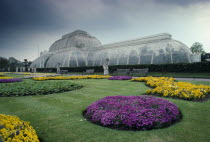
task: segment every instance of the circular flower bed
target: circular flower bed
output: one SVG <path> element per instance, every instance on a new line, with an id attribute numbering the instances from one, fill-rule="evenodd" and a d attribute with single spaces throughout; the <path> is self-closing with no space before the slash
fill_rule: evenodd
<path id="1" fill-rule="evenodd" d="M 109 96 L 95 102 L 87 107 L 83 114 L 85 118 L 93 123 L 103 126 L 116 129 L 131 130 L 147 130 L 167 127 L 181 120 L 181 113 L 176 105 L 166 100 L 160 98 L 156 98 L 151 96 Z"/>
<path id="2" fill-rule="evenodd" d="M 10 79 L 0 79 L 0 83 L 6 83 L 19 82 L 24 81 L 20 78 L 12 78 Z"/>
<path id="3" fill-rule="evenodd" d="M 110 80 L 129 80 L 133 78 L 129 76 L 113 76 L 111 77 L 107 78 Z"/>

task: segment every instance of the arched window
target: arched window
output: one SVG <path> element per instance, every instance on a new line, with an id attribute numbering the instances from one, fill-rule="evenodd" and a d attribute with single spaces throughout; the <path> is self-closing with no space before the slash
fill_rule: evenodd
<path id="1" fill-rule="evenodd" d="M 129 63 L 127 64 L 135 65 L 133 64 L 138 64 L 139 57 L 138 56 L 137 52 L 135 50 L 131 50 L 129 56 Z"/>
<path id="2" fill-rule="evenodd" d="M 74 53 L 75 52 L 71 52 L 69 60 L 69 67 L 76 67 L 77 65 L 76 57 Z"/>
<path id="3" fill-rule="evenodd" d="M 85 59 L 83 55 L 80 51 L 76 51 L 74 52 L 77 59 L 78 65 L 80 67 L 86 66 Z"/>

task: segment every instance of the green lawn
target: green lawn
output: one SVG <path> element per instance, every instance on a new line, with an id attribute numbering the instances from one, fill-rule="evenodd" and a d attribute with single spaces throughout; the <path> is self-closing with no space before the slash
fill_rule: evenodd
<path id="1" fill-rule="evenodd" d="M 210 137 L 209 133 L 210 127 L 210 100 L 203 102 L 192 102 L 167 98 L 166 99 L 178 105 L 183 115 L 183 119 L 181 122 L 177 123 L 170 127 L 166 128 L 147 131 L 122 131 L 106 128 L 92 124 L 84 120 L 82 116 L 82 111 L 93 102 L 106 96 L 121 95 L 129 96 L 134 95 L 142 95 L 148 88 L 144 83 L 125 81 L 113 81 L 105 79 L 99 80 L 93 80 L 90 79 L 86 80 L 73 80 L 72 82 L 83 84 L 84 88 L 74 91 L 55 94 L 34 96 L 16 97 L 0 97 L 0 113 L 10 115 L 17 115 L 21 120 L 29 121 L 36 131 L 40 139 L 45 142 L 210 142 Z M 191 81 L 191 83 L 210 85 L 210 82 Z M 32 80 L 24 80 L 28 82 Z"/>

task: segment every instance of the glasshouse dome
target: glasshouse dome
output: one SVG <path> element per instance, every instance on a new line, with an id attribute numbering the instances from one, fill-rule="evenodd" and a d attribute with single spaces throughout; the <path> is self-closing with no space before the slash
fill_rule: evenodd
<path id="1" fill-rule="evenodd" d="M 64 67 L 71 67 L 94 66 L 100 66 L 105 63 L 107 58 L 109 59 L 109 65 L 117 65 L 140 64 L 152 64 L 175 63 L 183 63 L 200 62 L 200 55 L 196 54 L 192 54 L 190 50 L 187 46 L 180 42 L 172 39 L 170 34 L 164 33 L 131 40 L 114 43 L 111 44 L 101 45 L 100 41 L 86 32 L 84 31 L 78 30 L 71 33 L 65 35 L 60 39 L 54 42 L 51 46 L 48 52 L 42 52 L 40 57 L 34 60 L 30 67 L 46 68 L 59 66 Z"/>

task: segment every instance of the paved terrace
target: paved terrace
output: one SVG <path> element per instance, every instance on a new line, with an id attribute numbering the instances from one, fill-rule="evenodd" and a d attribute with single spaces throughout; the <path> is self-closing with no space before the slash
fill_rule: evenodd
<path id="1" fill-rule="evenodd" d="M 183 80 L 196 81 L 210 81 L 210 79 L 200 78 L 174 78 L 177 80 Z"/>

